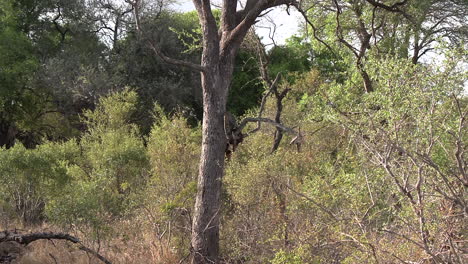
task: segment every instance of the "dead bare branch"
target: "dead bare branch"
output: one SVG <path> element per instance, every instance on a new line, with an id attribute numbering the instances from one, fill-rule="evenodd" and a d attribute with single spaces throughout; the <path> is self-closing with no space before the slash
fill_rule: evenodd
<path id="1" fill-rule="evenodd" d="M 13 241 L 23 245 L 27 245 L 35 241 L 44 239 L 49 240 L 53 239 L 70 241 L 75 244 L 79 244 L 79 249 L 91 254 L 106 264 L 112 264 L 110 261 L 96 251 L 84 246 L 78 238 L 68 234 L 64 233 L 60 233 L 44 232 L 24 234 L 20 234 L 15 231 L 11 232 L 12 231 L 4 231 L 0 233 L 0 243 L 5 242 Z"/>

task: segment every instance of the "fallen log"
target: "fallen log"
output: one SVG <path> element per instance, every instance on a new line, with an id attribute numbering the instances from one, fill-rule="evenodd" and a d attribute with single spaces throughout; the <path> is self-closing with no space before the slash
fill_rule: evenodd
<path id="1" fill-rule="evenodd" d="M 101 261 L 106 264 L 113 264 L 109 260 L 94 250 L 83 245 L 80 240 L 76 237 L 65 233 L 41 232 L 35 233 L 21 234 L 16 231 L 10 231 L 6 230 L 1 232 L 0 233 L 0 243 L 7 242 L 15 242 L 25 246 L 35 241 L 44 239 L 49 240 L 53 239 L 56 240 L 66 240 L 79 245 L 79 249 L 93 255 Z"/>

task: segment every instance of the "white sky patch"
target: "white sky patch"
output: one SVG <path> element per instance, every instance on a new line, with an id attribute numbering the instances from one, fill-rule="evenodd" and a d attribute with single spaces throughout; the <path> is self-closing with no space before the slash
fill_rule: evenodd
<path id="1" fill-rule="evenodd" d="M 255 26 L 255 29 L 258 35 L 262 38 L 262 42 L 266 45 L 267 49 L 272 47 L 273 44 L 279 45 L 283 45 L 288 38 L 298 33 L 301 23 L 303 23 L 301 15 L 294 8 L 290 8 L 289 16 L 285 7 L 281 6 L 281 7 L 274 8 L 268 12 L 267 16 L 261 18 Z M 178 12 L 187 12 L 195 10 L 192 0 L 179 0 L 177 3 L 173 4 L 173 9 Z M 424 56 L 423 55 L 422 61 L 431 64 L 440 65 L 443 59 L 444 58 L 435 52 L 430 52 Z M 465 81 L 464 89 L 466 94 L 468 94 L 468 81 Z M 467 62 L 464 66 L 465 70 L 468 66 Z"/>
<path id="2" fill-rule="evenodd" d="M 268 46 L 273 44 L 280 45 L 285 44 L 286 39 L 297 33 L 299 29 L 300 21 L 300 15 L 294 8 L 290 8 L 290 15 L 287 14 L 285 7 L 278 7 L 272 9 L 266 16 L 261 18 L 255 26 L 257 34 L 261 37 L 264 44 Z M 180 12 L 187 12 L 195 10 L 195 8 L 191 0 L 182 0 L 177 3 L 173 5 L 174 10 Z M 273 43 L 272 39 L 273 37 L 274 43 Z"/>

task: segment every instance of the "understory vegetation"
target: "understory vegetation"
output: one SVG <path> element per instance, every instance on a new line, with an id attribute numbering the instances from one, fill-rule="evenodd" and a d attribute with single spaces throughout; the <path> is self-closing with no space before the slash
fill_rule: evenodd
<path id="1" fill-rule="evenodd" d="M 242 142 L 227 155 L 220 210 L 220 263 L 464 263 L 468 260 L 467 227 L 468 207 L 467 124 L 468 120 L 466 22 L 457 18 L 466 18 L 467 4 L 456 1 L 408 1 L 403 10 L 415 20 L 406 20 L 402 12 L 387 12 L 360 0 L 343 1 L 311 1 L 306 28 L 287 40 L 286 44 L 267 49 L 253 30 L 239 52 L 227 108 L 239 122 L 249 117 L 266 118 L 275 122 L 249 122 L 244 129 Z M 142 25 L 144 34 L 139 36 L 124 3 L 113 6 L 102 1 L 20 1 L 0 0 L 0 230 L 57 231 L 75 234 L 85 244 L 115 263 L 186 263 L 190 254 L 191 232 L 202 141 L 202 108 L 199 73 L 165 63 L 151 49 L 154 42 L 168 55 L 196 62 L 200 60 L 200 35 L 195 12 L 182 14 L 170 10 L 165 0 L 148 7 Z M 97 259 L 64 242 L 41 241 L 28 246 L 18 259 L 19 263 L 98 263 Z M 366 44 L 363 31 L 374 37 Z M 380 1 L 390 6 L 397 1 Z"/>

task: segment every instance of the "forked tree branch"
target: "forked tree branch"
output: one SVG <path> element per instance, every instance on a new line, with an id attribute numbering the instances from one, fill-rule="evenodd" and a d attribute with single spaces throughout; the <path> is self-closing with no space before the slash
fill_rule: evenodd
<path id="1" fill-rule="evenodd" d="M 275 79 L 270 85 L 270 87 L 268 91 L 262 98 L 261 104 L 259 110 L 257 117 L 257 118 L 261 118 L 263 114 L 265 107 L 266 102 L 268 98 L 274 91 L 280 79 L 280 73 L 278 73 Z M 257 122 L 257 127 L 248 133 L 249 134 L 251 134 L 257 132 L 261 127 L 261 122 Z"/>
<path id="2" fill-rule="evenodd" d="M 359 56 L 358 49 L 353 46 L 347 41 L 344 39 L 340 21 L 340 15 L 342 12 L 341 8 L 339 5 L 337 0 L 334 0 L 334 2 L 336 9 L 336 18 L 335 16 L 336 24 L 336 35 L 338 39 L 338 41 L 342 43 L 358 58 Z"/>
<path id="3" fill-rule="evenodd" d="M 211 9 L 211 1 L 209 0 L 192 0 L 197 11 L 200 22 L 203 28 L 202 30 L 203 34 L 203 40 L 208 41 L 211 37 L 216 36 L 218 31 L 215 17 L 214 16 Z M 211 43 L 207 42 L 206 44 L 207 46 Z"/>
<path id="4" fill-rule="evenodd" d="M 364 22 L 362 18 L 362 10 L 353 7 L 352 10 L 356 16 L 358 20 L 358 27 L 356 31 L 360 43 L 359 49 L 353 46 L 350 42 L 345 39 L 343 35 L 343 31 L 340 22 L 340 17 L 342 10 L 337 0 L 333 0 L 334 4 L 336 8 L 336 34 L 338 41 L 342 43 L 353 53 L 356 58 L 356 65 L 362 78 L 363 78 L 365 92 L 369 93 L 373 91 L 373 86 L 370 77 L 364 67 L 363 59 L 365 58 L 366 52 L 370 46 L 370 41 L 372 36 L 367 30 Z"/>
<path id="5" fill-rule="evenodd" d="M 404 0 L 400 2 L 398 2 L 390 6 L 386 5 L 382 3 L 377 0 L 366 0 L 368 3 L 374 6 L 385 10 L 391 12 L 395 13 L 399 13 L 403 15 L 404 17 L 410 21 L 414 21 L 414 19 L 407 13 L 403 10 L 400 8 L 407 4 L 408 0 Z"/>
<path id="6" fill-rule="evenodd" d="M 237 0 L 223 0 L 223 7 L 224 7 L 222 11 L 222 19 L 223 31 L 228 31 L 232 30 L 235 26 L 236 22 L 236 18 Z"/>
<path id="7" fill-rule="evenodd" d="M 222 52 L 226 54 L 233 48 L 237 47 L 241 43 L 251 26 L 256 23 L 258 18 L 264 10 L 282 5 L 295 5 L 297 0 L 257 0 L 259 1 L 252 0 L 248 0 L 244 9 L 237 12 L 238 15 L 237 20 L 237 24 L 229 33 L 224 41 L 223 45 L 221 48 Z"/>
<path id="8" fill-rule="evenodd" d="M 398 2 L 390 6 L 386 5 L 382 3 L 377 0 L 366 0 L 368 3 L 372 5 L 386 10 L 390 12 L 396 12 L 400 13 L 404 12 L 400 9 L 400 7 L 405 5 L 408 0 L 403 0 L 402 2 Z"/>
<path id="9" fill-rule="evenodd" d="M 257 127 L 241 136 L 245 137 L 254 133 L 260 130 L 262 123 L 268 123 L 272 124 L 276 127 L 275 138 L 273 143 L 272 152 L 276 151 L 283 137 L 283 132 L 285 132 L 285 126 L 281 123 L 281 118 L 283 107 L 282 101 L 291 89 L 287 88 L 281 91 L 278 91 L 278 85 L 281 79 L 281 72 L 278 72 L 273 81 L 270 77 L 268 67 L 269 59 L 264 46 L 261 42 L 260 38 L 256 35 L 254 30 L 252 30 L 253 40 L 255 46 L 254 50 L 257 54 L 259 70 L 264 83 L 269 88 L 262 98 L 259 110 L 256 118 L 257 122 Z M 270 120 L 266 121 L 262 116 L 265 109 L 266 102 L 273 93 L 276 100 L 276 112 L 274 120 Z M 293 139 L 290 144 L 296 144 L 299 152 L 300 150 L 300 146 L 303 142 L 303 137 L 300 131 L 296 132 L 292 128 L 289 132 L 297 136 Z M 236 132 L 241 133 L 244 126 L 242 123 L 248 120 L 244 119 Z"/>
<path id="10" fill-rule="evenodd" d="M 281 124 L 276 122 L 273 120 L 268 118 L 256 117 L 247 117 L 242 120 L 238 127 L 238 130 L 241 131 L 248 123 L 253 122 L 260 122 L 267 123 L 271 124 L 285 132 L 295 135 L 299 135 L 299 132 L 298 132 L 291 128 L 285 126 Z M 250 132 L 245 135 L 246 136 L 250 135 L 251 132 Z"/>

